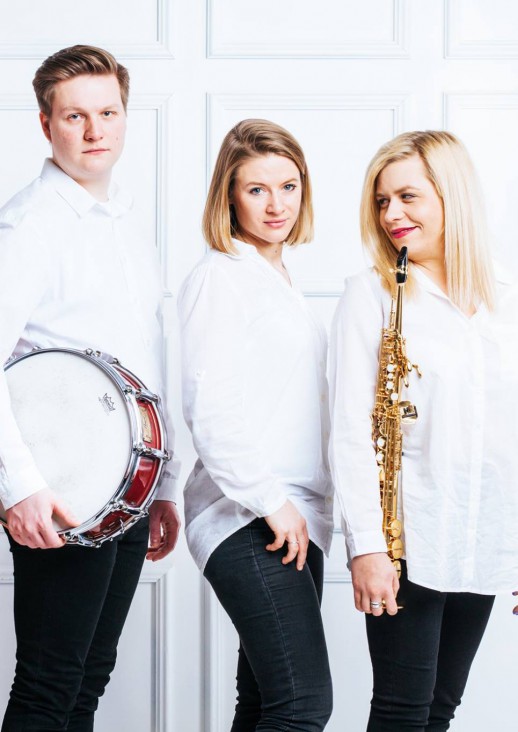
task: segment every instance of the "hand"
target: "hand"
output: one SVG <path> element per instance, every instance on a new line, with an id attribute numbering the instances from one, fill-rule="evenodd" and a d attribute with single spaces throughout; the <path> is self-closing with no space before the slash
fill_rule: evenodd
<path id="1" fill-rule="evenodd" d="M 288 544 L 288 550 L 281 562 L 286 565 L 297 557 L 296 566 L 298 570 L 302 570 L 305 564 L 309 540 L 305 520 L 291 502 L 288 499 L 283 506 L 274 513 L 265 517 L 265 520 L 274 533 L 275 537 L 274 542 L 266 546 L 267 551 L 276 551 L 282 548 L 287 541 Z"/>
<path id="2" fill-rule="evenodd" d="M 75 527 L 80 523 L 67 506 L 50 489 L 44 488 L 6 510 L 7 527 L 12 537 L 17 543 L 33 548 L 45 549 L 62 547 L 66 541 L 56 532 L 52 522 L 52 516 L 65 528 Z"/>
<path id="3" fill-rule="evenodd" d="M 371 613 L 376 616 L 380 616 L 385 609 L 391 615 L 395 615 L 398 611 L 396 596 L 399 589 L 399 582 L 396 571 L 391 561 L 386 553 L 374 553 L 356 556 L 352 561 L 351 567 L 356 609 L 366 613 Z M 384 602 L 383 606 L 376 608 L 371 607 L 371 601 Z"/>
<path id="4" fill-rule="evenodd" d="M 513 614 L 518 615 L 518 605 L 516 605 L 513 610 Z M 515 591 L 511 594 L 513 594 L 513 596 L 518 596 L 518 591 Z"/>
<path id="5" fill-rule="evenodd" d="M 163 558 L 173 551 L 178 539 L 181 522 L 176 506 L 172 501 L 164 500 L 154 500 L 149 508 L 150 524 L 150 545 L 145 559 L 153 561 L 157 561 Z"/>

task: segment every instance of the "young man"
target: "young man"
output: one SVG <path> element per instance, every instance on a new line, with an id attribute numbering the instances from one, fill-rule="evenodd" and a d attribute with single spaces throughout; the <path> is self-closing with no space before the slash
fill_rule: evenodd
<path id="1" fill-rule="evenodd" d="M 109 53 L 94 47 L 76 46 L 58 51 L 40 66 L 33 82 L 39 105 L 42 129 L 51 146 L 52 158 L 45 161 L 41 176 L 0 209 L 0 364 L 35 347 L 93 348 L 116 357 L 145 383 L 149 390 L 162 395 L 161 286 L 153 243 L 142 237 L 130 197 L 110 183 L 112 168 L 121 154 L 124 142 L 129 81 L 128 72 Z M 52 526 L 52 515 L 77 525 L 75 517 L 42 477 L 18 432 L 11 408 L 4 372 L 0 368 L 0 496 L 5 509 L 15 574 L 15 619 L 18 664 L 1 732 L 38 731 L 92 732 L 94 714 L 115 663 L 117 643 L 137 584 L 144 558 L 161 559 L 175 547 L 180 520 L 172 499 L 178 464 L 168 464 L 148 519 L 142 519 L 123 536 L 96 549 L 65 544 Z"/>

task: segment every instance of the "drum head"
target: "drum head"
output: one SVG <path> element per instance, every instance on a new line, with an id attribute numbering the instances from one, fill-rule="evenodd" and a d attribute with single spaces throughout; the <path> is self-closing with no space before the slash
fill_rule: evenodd
<path id="1" fill-rule="evenodd" d="M 30 449 L 38 468 L 50 487 L 66 502 L 81 523 L 95 516 L 109 501 L 125 477 L 132 451 L 132 432 L 128 403 L 115 381 L 90 358 L 64 350 L 36 352 L 12 365 L 5 373 L 11 397 L 12 409 L 24 441 Z"/>

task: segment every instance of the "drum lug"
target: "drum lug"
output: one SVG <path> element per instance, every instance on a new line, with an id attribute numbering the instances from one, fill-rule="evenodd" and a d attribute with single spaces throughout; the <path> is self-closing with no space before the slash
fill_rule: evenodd
<path id="1" fill-rule="evenodd" d="M 159 402 L 159 397 L 155 394 L 148 390 L 144 388 L 139 388 L 141 389 L 136 390 L 135 395 L 137 399 L 141 399 L 145 401 L 155 403 L 155 404 Z"/>
<path id="2" fill-rule="evenodd" d="M 123 511 L 131 516 L 140 518 L 148 515 L 148 510 L 140 507 L 134 506 L 129 505 L 125 500 L 120 499 L 111 502 L 110 507 L 115 511 Z"/>
<path id="3" fill-rule="evenodd" d="M 135 451 L 141 456 L 147 457 L 151 457 L 165 462 L 169 461 L 171 457 L 170 453 L 166 450 L 159 450 L 155 448 L 150 448 L 140 444 L 134 446 Z"/>
<path id="4" fill-rule="evenodd" d="M 65 532 L 61 534 L 65 539 L 67 544 L 93 548 L 98 548 L 102 545 L 100 543 L 86 538 L 86 537 L 81 534 L 73 534 L 69 532 Z"/>

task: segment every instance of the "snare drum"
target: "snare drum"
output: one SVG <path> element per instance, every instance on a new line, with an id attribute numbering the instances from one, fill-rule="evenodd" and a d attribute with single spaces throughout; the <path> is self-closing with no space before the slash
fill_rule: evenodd
<path id="1" fill-rule="evenodd" d="M 25 443 L 29 448 L 39 470 L 51 489 L 66 502 L 81 523 L 78 527 L 54 525 L 68 543 L 95 547 L 119 535 L 146 514 L 166 461 L 170 459 L 166 446 L 166 432 L 159 405 L 159 397 L 148 391 L 142 382 L 116 360 L 95 351 L 51 348 L 33 351 L 6 363 L 5 373 L 14 415 Z M 5 520 L 3 508 L 0 517 Z"/>

